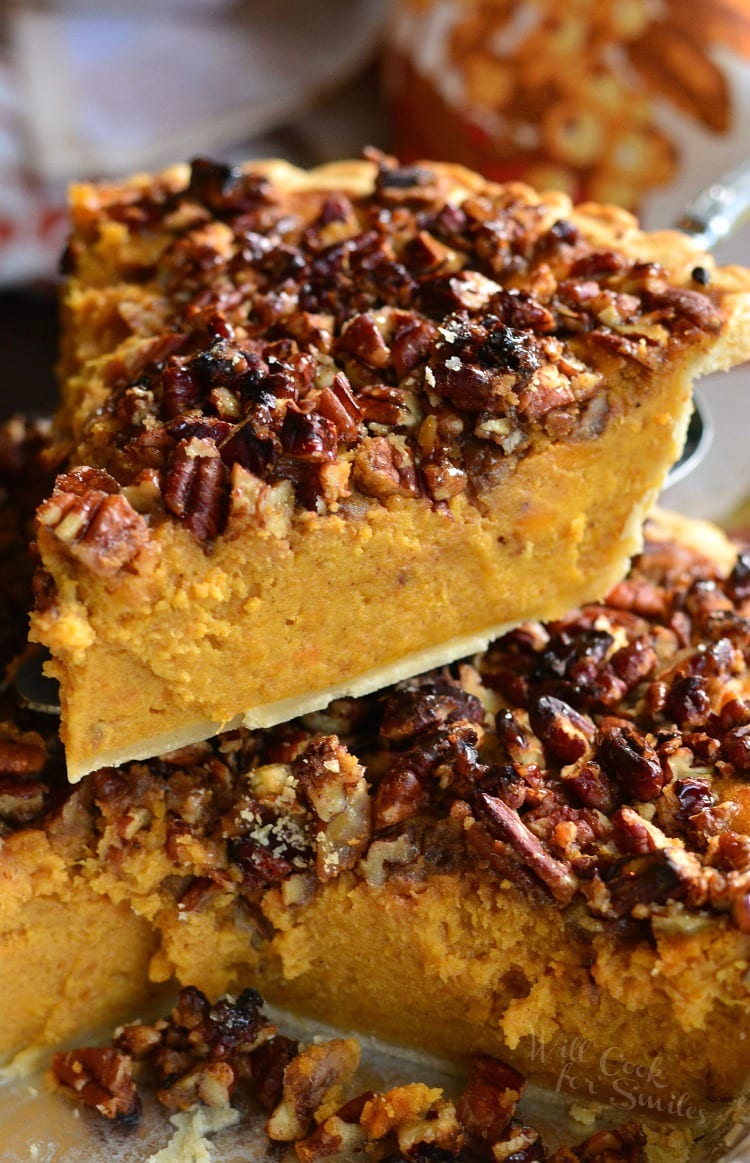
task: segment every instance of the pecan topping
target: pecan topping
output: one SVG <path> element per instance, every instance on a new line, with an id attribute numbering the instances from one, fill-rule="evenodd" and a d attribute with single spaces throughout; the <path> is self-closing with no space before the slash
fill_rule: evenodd
<path id="1" fill-rule="evenodd" d="M 0 837 L 34 823 L 44 827 L 53 849 L 70 859 L 100 861 L 115 874 L 146 846 L 165 853 L 164 887 L 180 917 L 210 906 L 241 908 L 262 938 L 272 936 L 269 901 L 292 910 L 307 907 L 322 883 L 343 876 L 414 883 L 440 870 L 475 865 L 483 875 L 505 877 L 525 891 L 546 894 L 563 908 L 573 901 L 600 917 L 646 923 L 672 909 L 709 911 L 743 931 L 750 930 L 750 858 L 738 785 L 750 772 L 748 565 L 742 556 L 726 579 L 698 552 L 651 540 L 625 580 L 602 603 L 592 604 L 546 626 L 527 622 L 501 638 L 472 662 L 410 681 L 368 698 L 338 700 L 326 710 L 265 731 L 238 731 L 149 762 L 95 772 L 71 793 L 48 724 L 26 709 L 19 724 L 0 727 Z M 271 484 L 234 462 L 233 520 L 258 521 L 275 536 L 287 536 L 294 485 L 288 477 Z M 273 361 L 234 357 L 225 340 L 211 348 L 211 375 L 246 377 L 231 395 L 252 397 L 262 438 L 279 439 L 271 407 L 255 389 Z M 201 459 L 223 419 L 184 415 L 174 429 L 169 455 L 190 441 Z M 80 469 L 62 478 L 68 499 L 87 503 L 91 491 L 117 498 L 119 486 L 101 469 Z M 378 384 L 351 385 L 335 377 L 327 385 L 348 419 L 324 417 L 329 424 L 366 424 L 355 400 Z M 204 1085 L 218 1096 L 235 1085 L 228 1072 L 200 1069 L 178 1086 L 171 1101 L 185 1103 Z M 451 439 L 464 423 L 457 410 L 440 406 L 422 418 L 419 438 L 427 448 L 438 429 Z M 289 376 L 287 400 L 297 405 L 305 364 L 279 371 L 290 352 L 278 345 L 274 375 Z M 405 322 L 400 308 L 376 320 L 386 345 Z M 161 1049 L 180 1079 L 185 1045 L 175 1038 Z M 296 458 L 302 474 L 333 466 Z M 279 446 L 279 463 L 295 460 Z M 225 465 L 222 451 L 206 459 Z"/>
<path id="2" fill-rule="evenodd" d="M 540 443 L 597 439 L 617 407 L 601 369 L 628 368 L 629 392 L 647 392 L 668 352 L 722 326 L 717 294 L 697 268 L 678 286 L 656 263 L 640 263 L 599 247 L 570 222 L 554 220 L 516 187 L 489 187 L 458 204 L 445 175 L 378 159 L 375 185 L 368 194 L 309 189 L 292 193 L 260 174 L 199 160 L 184 189 L 147 188 L 110 199 L 101 214 L 135 237 L 146 229 L 167 241 L 156 262 L 137 271 L 160 305 L 151 314 L 132 303 L 121 304 L 120 323 L 130 334 L 101 372 L 103 401 L 85 424 L 71 459 L 117 481 L 98 518 L 82 497 L 42 516 L 52 527 L 71 510 L 61 536 L 78 545 L 77 529 L 106 518 L 109 542 L 123 523 L 122 541 L 133 540 L 118 498 L 126 494 L 143 513 L 167 514 L 204 544 L 231 532 L 232 471 L 239 465 L 271 488 L 290 481 L 295 507 L 323 515 L 340 512 L 340 499 L 352 492 L 379 503 L 403 495 L 437 506 L 464 492 L 472 504 L 509 469 L 508 458 Z M 439 421 L 427 441 L 421 425 L 450 408 L 459 424 L 449 433 Z M 108 569 L 130 560 L 123 548 L 109 555 Z M 71 255 L 92 242 L 74 238 Z M 633 379 L 630 363 L 645 372 Z M 85 494 L 101 488 L 91 479 Z"/>
<path id="3" fill-rule="evenodd" d="M 132 1073 L 132 1060 L 110 1047 L 75 1050 L 56 1054 L 53 1059 L 52 1073 L 59 1086 L 109 1119 L 127 1123 L 137 1121 L 140 1114 L 140 1103 Z"/>

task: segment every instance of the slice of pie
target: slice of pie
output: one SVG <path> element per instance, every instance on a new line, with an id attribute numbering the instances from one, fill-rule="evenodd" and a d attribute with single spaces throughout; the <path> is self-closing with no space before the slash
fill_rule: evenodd
<path id="1" fill-rule="evenodd" d="M 236 171 L 204 162 L 116 185 L 74 188 L 61 368 L 63 401 L 56 427 L 57 449 L 66 466 L 38 517 L 40 572 L 33 636 L 50 647 L 61 691 L 68 775 L 194 743 L 228 726 L 266 726 L 323 706 L 334 696 L 361 694 L 470 653 L 522 619 L 559 617 L 574 604 L 601 597 L 621 576 L 641 540 L 641 524 L 684 440 L 693 378 L 750 357 L 750 274 L 716 266 L 677 233 L 644 235 L 626 212 L 490 183 L 459 167 L 428 163 L 407 170 L 382 156 L 303 172 L 280 162 L 255 163 Z"/>
<path id="2" fill-rule="evenodd" d="M 457 1058 L 478 1050 L 503 1057 L 534 1080 L 564 1087 L 588 1078 L 602 1101 L 609 1094 L 672 1114 L 739 1093 L 750 1072 L 750 565 L 709 525 L 671 519 L 651 528 L 645 551 L 602 603 L 584 605 L 553 623 L 525 622 L 470 660 L 263 730 L 237 729 L 148 762 L 103 768 L 70 786 L 50 719 L 3 705 L 0 869 L 0 1051 L 60 1038 L 143 1005 L 153 989 L 191 983 L 213 997 L 251 985 L 276 1002 L 340 1025 Z"/>

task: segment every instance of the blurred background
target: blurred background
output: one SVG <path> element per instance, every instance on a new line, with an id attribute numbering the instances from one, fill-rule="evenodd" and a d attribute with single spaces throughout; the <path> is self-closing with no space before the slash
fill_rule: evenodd
<path id="1" fill-rule="evenodd" d="M 461 161 L 498 180 L 520 177 L 542 188 L 564 188 L 575 198 L 591 197 L 637 208 L 650 228 L 671 225 L 686 202 L 720 173 L 750 157 L 750 0 L 474 0 L 23 0 L 0 2 L 0 340 L 4 357 L 0 410 L 4 416 L 17 409 L 49 411 L 55 399 L 56 271 L 66 232 L 65 189 L 71 179 L 115 176 L 201 154 L 228 161 L 281 155 L 303 166 L 359 153 L 366 143 L 396 152 L 406 161 L 422 156 Z M 740 370 L 706 392 L 717 433 L 704 467 L 673 490 L 667 500 L 698 515 L 723 516 L 750 490 L 745 444 L 750 425 L 750 371 Z M 750 229 L 746 229 L 716 256 L 750 264 Z"/>

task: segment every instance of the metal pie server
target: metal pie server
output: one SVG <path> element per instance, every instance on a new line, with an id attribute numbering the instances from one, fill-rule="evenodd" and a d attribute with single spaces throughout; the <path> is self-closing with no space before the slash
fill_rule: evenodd
<path id="1" fill-rule="evenodd" d="M 696 196 L 686 207 L 675 223 L 676 228 L 690 237 L 704 250 L 710 251 L 729 238 L 750 221 L 750 162 L 745 162 L 728 172 Z M 713 432 L 709 411 L 700 396 L 695 404 L 682 454 L 668 474 L 666 487 L 676 484 L 692 471 L 703 458 L 710 445 Z"/>
<path id="2" fill-rule="evenodd" d="M 750 162 L 745 162 L 731 170 L 698 194 L 686 207 L 675 223 L 676 228 L 690 237 L 704 250 L 710 251 L 729 238 L 750 221 Z M 683 451 L 667 477 L 666 487 L 676 484 L 692 471 L 703 458 L 710 445 L 713 431 L 708 410 L 700 395 L 695 403 Z"/>

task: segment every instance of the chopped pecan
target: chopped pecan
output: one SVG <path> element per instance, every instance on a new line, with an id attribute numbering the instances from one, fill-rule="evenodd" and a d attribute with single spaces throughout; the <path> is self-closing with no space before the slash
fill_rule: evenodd
<path id="1" fill-rule="evenodd" d="M 656 653 L 650 643 L 642 638 L 638 638 L 622 647 L 613 654 L 611 660 L 611 666 L 620 679 L 626 684 L 626 689 L 631 690 L 640 683 L 648 680 L 653 674 L 657 664 L 657 658 Z"/>
<path id="2" fill-rule="evenodd" d="M 633 809 L 627 806 L 623 806 L 612 816 L 613 831 L 614 837 L 622 851 L 630 855 L 643 856 L 658 849 L 669 846 L 669 841 L 665 834 Z"/>
<path id="3" fill-rule="evenodd" d="M 391 357 L 390 350 L 373 315 L 369 313 L 356 315 L 345 325 L 337 344 L 337 351 L 349 356 L 374 369 L 383 369 L 389 365 Z"/>
<path id="4" fill-rule="evenodd" d="M 45 797 L 48 789 L 45 783 L 24 779 L 8 779 L 0 777 L 0 820 L 16 826 L 21 826 L 29 823 L 42 812 L 45 804 Z"/>
<path id="5" fill-rule="evenodd" d="M 378 793 L 397 787 L 402 789 L 411 788 L 411 776 L 423 785 L 429 780 L 438 782 L 442 788 L 450 788 L 462 794 L 466 787 L 472 786 L 479 773 L 476 750 L 481 735 L 475 724 L 459 720 L 419 735 L 408 750 L 396 756 L 389 770 L 383 778 Z"/>
<path id="6" fill-rule="evenodd" d="M 459 720 L 464 720 L 478 725 L 482 723 L 484 716 L 482 704 L 478 698 L 455 683 L 443 679 L 422 683 L 419 687 L 399 689 L 386 701 L 379 731 L 381 737 L 390 742 L 403 742 L 411 739 L 425 731 Z"/>
<path id="7" fill-rule="evenodd" d="M 244 990 L 234 1002 L 224 998 L 212 1006 L 199 990 L 189 987 L 183 990 L 169 1020 L 177 1036 L 186 1038 L 192 1053 L 218 1060 L 227 1058 L 235 1054 L 251 1052 L 276 1033 L 276 1027 L 269 1022 L 261 1010 L 263 999 L 254 989 Z"/>
<path id="8" fill-rule="evenodd" d="M 400 823 L 410 818 L 429 803 L 429 793 L 414 772 L 408 769 L 391 772 L 381 781 L 376 791 L 373 804 L 372 817 L 373 827 L 375 831 Z"/>
<path id="9" fill-rule="evenodd" d="M 634 1123 L 626 1123 L 615 1129 L 597 1132 L 573 1149 L 576 1157 L 581 1163 L 645 1163 L 646 1136 L 642 1127 Z"/>
<path id="10" fill-rule="evenodd" d="M 739 773 L 746 778 L 750 772 L 750 723 L 735 728 L 727 733 L 724 738 L 721 747 L 723 756 L 734 768 Z"/>
<path id="11" fill-rule="evenodd" d="M 469 1143 L 477 1148 L 488 1148 L 503 1137 L 508 1129 L 526 1084 L 525 1078 L 506 1063 L 485 1054 L 474 1054 L 470 1061 L 467 1085 L 456 1104 L 458 1117 L 464 1127 Z"/>
<path id="12" fill-rule="evenodd" d="M 574 763 L 590 751 L 592 742 L 596 734 L 596 728 L 592 721 L 561 700 L 550 696 L 543 695 L 530 704 L 529 715 L 531 726 L 542 742 L 547 753 L 554 760 L 567 764 Z"/>
<path id="13" fill-rule="evenodd" d="M 421 230 L 405 244 L 401 253 L 402 260 L 413 273 L 423 275 L 442 266 L 456 257 L 455 253 L 448 248 L 426 230 Z"/>
<path id="14" fill-rule="evenodd" d="M 99 1048 L 87 1048 L 54 1054 L 51 1073 L 60 1087 L 96 1110 L 110 1120 L 127 1123 L 136 1123 L 140 1115 L 141 1106 L 133 1077 L 132 1064 L 130 1057 L 109 1047 Z"/>
<path id="15" fill-rule="evenodd" d="M 332 735 L 311 743 L 294 764 L 294 771 L 301 800 L 309 805 L 316 817 L 316 872 L 323 882 L 336 877 L 344 871 L 355 867 L 370 837 L 370 798 L 363 768 L 336 737 Z"/>
<path id="16" fill-rule="evenodd" d="M 556 329 L 556 320 L 552 311 L 529 293 L 518 289 L 500 290 L 494 294 L 487 308 L 507 326 L 519 330 L 529 330 L 539 334 L 548 334 Z"/>
<path id="17" fill-rule="evenodd" d="M 356 398 L 363 417 L 366 422 L 396 427 L 407 425 L 410 418 L 410 414 L 407 404 L 407 395 L 402 389 L 381 385 L 373 385 L 361 388 Z"/>
<path id="18" fill-rule="evenodd" d="M 528 758 L 529 740 L 527 734 L 517 715 L 507 708 L 501 708 L 495 715 L 495 730 L 497 737 L 511 760 L 522 762 Z"/>
<path id="19" fill-rule="evenodd" d="M 434 501 L 446 501 L 464 491 L 468 483 L 468 478 L 464 469 L 453 463 L 447 455 L 443 454 L 422 462 L 422 475 L 429 494 Z"/>
<path id="20" fill-rule="evenodd" d="M 337 430 L 335 424 L 321 415 L 314 413 L 303 413 L 295 407 L 289 406 L 286 411 L 280 435 L 281 446 L 284 453 L 295 460 L 312 463 L 320 463 L 331 462 L 335 459 L 337 450 Z"/>
<path id="21" fill-rule="evenodd" d="M 428 1160 L 432 1149 L 437 1150 L 439 1158 L 454 1158 L 460 1151 L 463 1144 L 463 1131 L 459 1124 L 453 1104 L 445 1100 L 441 1090 L 416 1083 L 394 1088 L 384 1093 L 372 1095 L 364 1105 L 360 1117 L 361 1124 L 370 1139 L 380 1140 L 395 1132 L 400 1152 L 409 1158 L 423 1158 L 421 1151 L 426 1148 Z"/>
<path id="22" fill-rule="evenodd" d="M 598 751 L 598 757 L 603 769 L 627 795 L 643 801 L 653 800 L 664 786 L 665 778 L 655 749 L 637 730 L 632 724 L 625 721 L 607 720 L 601 726 L 601 736 Z"/>
<path id="23" fill-rule="evenodd" d="M 237 1069 L 228 1061 L 208 1061 L 199 1063 L 158 1089 L 157 1096 L 160 1103 L 168 1109 L 182 1111 L 190 1109 L 199 1102 L 209 1106 L 226 1106 L 230 1102 L 237 1080 Z"/>
<path id="24" fill-rule="evenodd" d="M 723 316 L 709 296 L 700 292 L 676 287 L 668 287 L 658 291 L 649 291 L 644 296 L 645 307 L 669 311 L 675 315 L 684 317 L 702 330 L 709 331 L 719 330 L 723 323 Z"/>
<path id="25" fill-rule="evenodd" d="M 347 1121 L 338 1114 L 331 1116 L 322 1122 L 310 1136 L 295 1143 L 295 1152 L 300 1163 L 313 1163 L 332 1158 L 342 1160 L 352 1159 L 362 1154 L 368 1139 L 366 1132 L 358 1123 Z"/>
<path id="26" fill-rule="evenodd" d="M 255 1085 L 255 1096 L 265 1110 L 272 1111 L 281 1100 L 283 1090 L 284 1074 L 287 1067 L 297 1055 L 299 1048 L 298 1042 L 283 1035 L 277 1035 L 264 1042 L 254 1050 L 247 1060 L 246 1067 Z"/>
<path id="27" fill-rule="evenodd" d="M 359 863 L 358 870 L 368 883 L 377 886 L 383 885 L 392 871 L 400 867 L 412 864 L 420 854 L 419 848 L 406 830 L 395 836 L 374 840 L 369 846 L 366 855 Z M 407 811 L 401 816 L 394 812 L 394 820 L 387 820 L 387 813 L 382 805 L 378 805 L 377 800 L 373 812 L 376 828 L 383 826 L 388 822 L 398 822 L 412 815 L 415 811 Z"/>
<path id="28" fill-rule="evenodd" d="M 113 1041 L 114 1048 L 119 1050 L 128 1055 L 136 1061 L 146 1059 L 163 1044 L 163 1034 L 167 1026 L 167 1022 L 161 1022 L 154 1026 L 143 1024 L 134 1024 L 123 1027 Z"/>
<path id="29" fill-rule="evenodd" d="M 745 872 L 750 868 L 750 837 L 728 830 L 713 838 L 709 845 L 708 859 L 711 864 L 721 869 Z"/>
<path id="30" fill-rule="evenodd" d="M 353 475 L 355 482 L 364 494 L 383 500 L 391 496 L 417 496 L 418 490 L 413 459 L 406 448 L 395 444 L 386 437 L 366 437 L 361 443 L 354 462 Z"/>
<path id="31" fill-rule="evenodd" d="M 438 337 L 437 328 L 428 320 L 413 315 L 412 318 L 397 329 L 391 341 L 391 358 L 395 373 L 400 381 L 420 364 L 426 362 Z"/>
<path id="32" fill-rule="evenodd" d="M 688 675 L 677 680 L 671 688 L 668 696 L 666 709 L 680 727 L 689 730 L 703 725 L 712 707 L 704 679 L 697 675 Z"/>
<path id="33" fill-rule="evenodd" d="M 539 370 L 528 385 L 520 392 L 518 402 L 518 412 L 528 420 L 536 421 L 546 416 L 550 412 L 573 402 L 576 398 L 570 378 L 564 375 L 559 368 L 549 364 Z"/>
<path id="34" fill-rule="evenodd" d="M 670 793 L 675 799 L 678 807 L 675 813 L 675 820 L 680 824 L 688 827 L 693 817 L 704 817 L 716 803 L 716 798 L 707 780 L 690 776 L 673 780 L 669 788 Z"/>
<path id="35" fill-rule="evenodd" d="M 535 1128 L 521 1123 L 514 1120 L 511 1124 L 506 1138 L 499 1141 L 492 1145 L 492 1158 L 495 1163 L 533 1163 L 545 1159 L 546 1154 L 540 1134 Z"/>
<path id="36" fill-rule="evenodd" d="M 40 733 L 31 731 L 23 733 L 11 726 L 0 725 L 0 773 L 20 777 L 37 774 L 43 769 L 47 760 L 47 747 Z"/>
<path id="37" fill-rule="evenodd" d="M 295 866 L 290 859 L 269 850 L 267 846 L 251 839 L 243 838 L 233 842 L 230 849 L 232 862 L 238 869 L 242 877 L 242 891 L 245 896 L 252 900 L 260 897 L 266 890 L 279 884 L 293 873 Z M 281 836 L 273 838 L 283 842 Z"/>
<path id="38" fill-rule="evenodd" d="M 501 289 L 497 283 L 478 272 L 464 270 L 451 274 L 434 276 L 420 280 L 419 301 L 421 307 L 429 316 L 440 318 L 452 312 L 463 310 L 477 311 L 484 307 Z"/>
<path id="39" fill-rule="evenodd" d="M 628 336 L 615 331 L 597 329 L 591 332 L 589 337 L 591 341 L 609 353 L 629 360 L 650 371 L 656 367 L 659 358 L 657 352 L 644 338 L 636 335 Z"/>
<path id="40" fill-rule="evenodd" d="M 191 163 L 190 178 L 186 195 L 204 204 L 216 214 L 244 213 L 255 208 L 269 199 L 271 191 L 270 183 L 259 175 L 201 158 L 196 158 Z"/>
<path id="41" fill-rule="evenodd" d="M 618 917 L 626 916 L 639 905 L 649 906 L 680 898 L 686 894 L 691 880 L 700 875 L 700 866 L 696 858 L 676 847 L 664 847 L 623 863 L 614 877 L 607 882 L 611 914 Z"/>
<path id="42" fill-rule="evenodd" d="M 731 572 L 724 583 L 724 588 L 727 595 L 734 603 L 743 603 L 750 598 L 750 553 L 742 551 L 738 556 Z"/>
<path id="43" fill-rule="evenodd" d="M 566 789 L 584 806 L 609 814 L 613 811 L 616 801 L 615 787 L 609 777 L 605 775 L 597 761 L 584 759 L 562 770 L 561 775 Z"/>
<path id="44" fill-rule="evenodd" d="M 267 1124 L 268 1135 L 274 1142 L 290 1142 L 307 1137 L 314 1114 L 333 1091 L 351 1078 L 359 1063 L 360 1045 L 353 1039 L 335 1039 L 308 1047 L 291 1060 L 284 1070 L 281 1100 L 272 1112 Z"/>
<path id="45" fill-rule="evenodd" d="M 318 412 L 336 427 L 340 438 L 349 444 L 357 438 L 360 421 L 362 417 L 361 410 L 353 394 L 348 380 L 343 372 L 338 372 L 329 386 L 322 389 L 318 402 Z"/>

